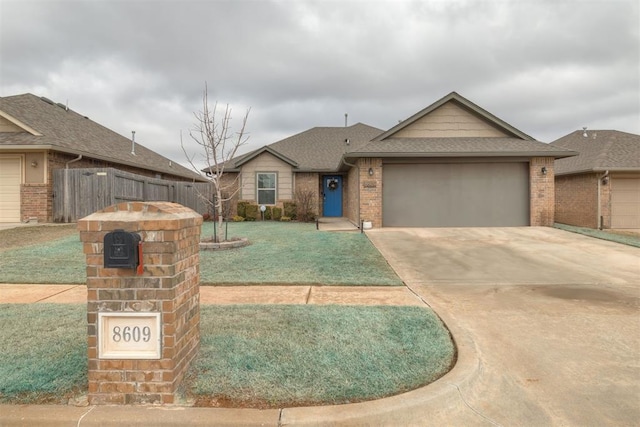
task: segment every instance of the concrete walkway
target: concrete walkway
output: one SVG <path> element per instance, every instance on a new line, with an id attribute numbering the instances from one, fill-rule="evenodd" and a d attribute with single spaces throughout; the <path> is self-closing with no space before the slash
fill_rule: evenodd
<path id="1" fill-rule="evenodd" d="M 202 305 L 269 304 L 372 305 L 420 306 L 425 303 L 415 294 L 404 286 L 395 287 L 369 286 L 200 286 L 200 300 Z M 0 284 L 0 303 L 66 303 L 81 304 L 87 302 L 87 290 L 85 285 Z"/>

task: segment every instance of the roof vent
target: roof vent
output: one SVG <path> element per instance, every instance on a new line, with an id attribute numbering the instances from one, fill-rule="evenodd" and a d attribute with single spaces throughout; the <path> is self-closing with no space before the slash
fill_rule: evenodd
<path id="1" fill-rule="evenodd" d="M 587 128 L 588 127 L 583 127 L 583 137 L 586 137 L 584 138 L 588 137 Z"/>
<path id="2" fill-rule="evenodd" d="M 132 134 L 131 143 L 132 143 L 131 148 L 131 154 L 133 155 L 137 154 L 135 152 L 135 130 L 132 130 Z"/>
<path id="3" fill-rule="evenodd" d="M 54 105 L 54 103 L 51 99 L 44 97 L 40 97 L 40 99 L 47 103 L 51 105 Z"/>
<path id="4" fill-rule="evenodd" d="M 57 106 L 65 110 L 66 111 L 68 111 L 68 106 L 64 104 L 60 103 L 56 103 Z"/>

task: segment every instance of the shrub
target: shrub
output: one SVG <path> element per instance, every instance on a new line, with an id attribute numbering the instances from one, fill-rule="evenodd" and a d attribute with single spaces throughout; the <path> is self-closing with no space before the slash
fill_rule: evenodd
<path id="1" fill-rule="evenodd" d="M 232 221 L 235 222 L 242 222 L 246 219 L 243 217 L 238 215 L 234 215 L 236 216 L 233 216 Z"/>
<path id="2" fill-rule="evenodd" d="M 258 211 L 259 213 L 259 209 L 258 205 L 252 204 L 247 204 L 245 210 L 245 216 L 246 221 L 255 221 L 257 220 L 259 216 Z"/>
<path id="3" fill-rule="evenodd" d="M 203 216 L 203 221 L 212 221 L 212 217 L 210 213 L 205 213 L 201 216 Z"/>
<path id="4" fill-rule="evenodd" d="M 315 218 L 315 213 L 316 193 L 310 190 L 297 190 L 295 194 L 295 198 L 296 216 L 299 221 L 306 222 L 313 221 Z"/>
<path id="5" fill-rule="evenodd" d="M 282 216 L 280 219 L 281 222 L 289 222 L 291 221 L 291 217 L 286 216 Z"/>
<path id="6" fill-rule="evenodd" d="M 251 204 L 250 203 L 246 201 L 239 201 L 237 204 L 237 215 L 239 216 L 246 217 L 246 207 Z"/>
<path id="7" fill-rule="evenodd" d="M 272 207 L 270 206 L 266 206 L 266 209 L 264 213 L 264 219 L 267 220 L 271 220 L 272 218 Z"/>
<path id="8" fill-rule="evenodd" d="M 283 215 L 290 218 L 290 220 L 292 219 L 296 219 L 297 213 L 297 208 L 295 202 L 284 202 L 283 204 L 284 210 Z"/>
<path id="9" fill-rule="evenodd" d="M 278 221 L 281 219 L 282 215 L 282 209 L 278 207 L 273 207 L 272 210 L 272 219 L 276 221 Z"/>

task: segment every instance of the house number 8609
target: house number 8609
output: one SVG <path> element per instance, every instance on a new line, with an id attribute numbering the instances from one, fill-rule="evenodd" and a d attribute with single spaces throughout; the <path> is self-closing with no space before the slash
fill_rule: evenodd
<path id="1" fill-rule="evenodd" d="M 137 326 L 133 327 L 127 326 L 120 328 L 119 326 L 115 326 L 112 331 L 113 332 L 112 339 L 115 342 L 122 342 L 120 341 L 129 342 L 138 342 L 142 341 L 145 342 L 149 342 L 151 338 L 151 331 L 150 327 L 146 326 L 141 328 Z"/>

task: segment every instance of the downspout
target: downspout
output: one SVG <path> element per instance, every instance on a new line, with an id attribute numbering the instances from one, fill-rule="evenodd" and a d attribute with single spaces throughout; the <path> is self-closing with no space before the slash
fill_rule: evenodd
<path id="1" fill-rule="evenodd" d="M 597 185 L 597 224 L 599 224 L 599 228 L 601 231 L 604 227 L 603 220 L 601 213 L 601 189 L 602 181 L 606 178 L 607 178 L 609 174 L 609 170 L 606 170 L 604 174 L 600 177 L 598 178 Z"/>
<path id="2" fill-rule="evenodd" d="M 78 157 L 69 161 L 65 165 L 64 182 L 63 205 L 63 222 L 68 222 L 69 212 L 69 190 L 68 185 L 69 181 L 68 178 L 68 174 L 69 164 L 79 161 L 83 158 L 83 155 L 79 155 Z"/>

